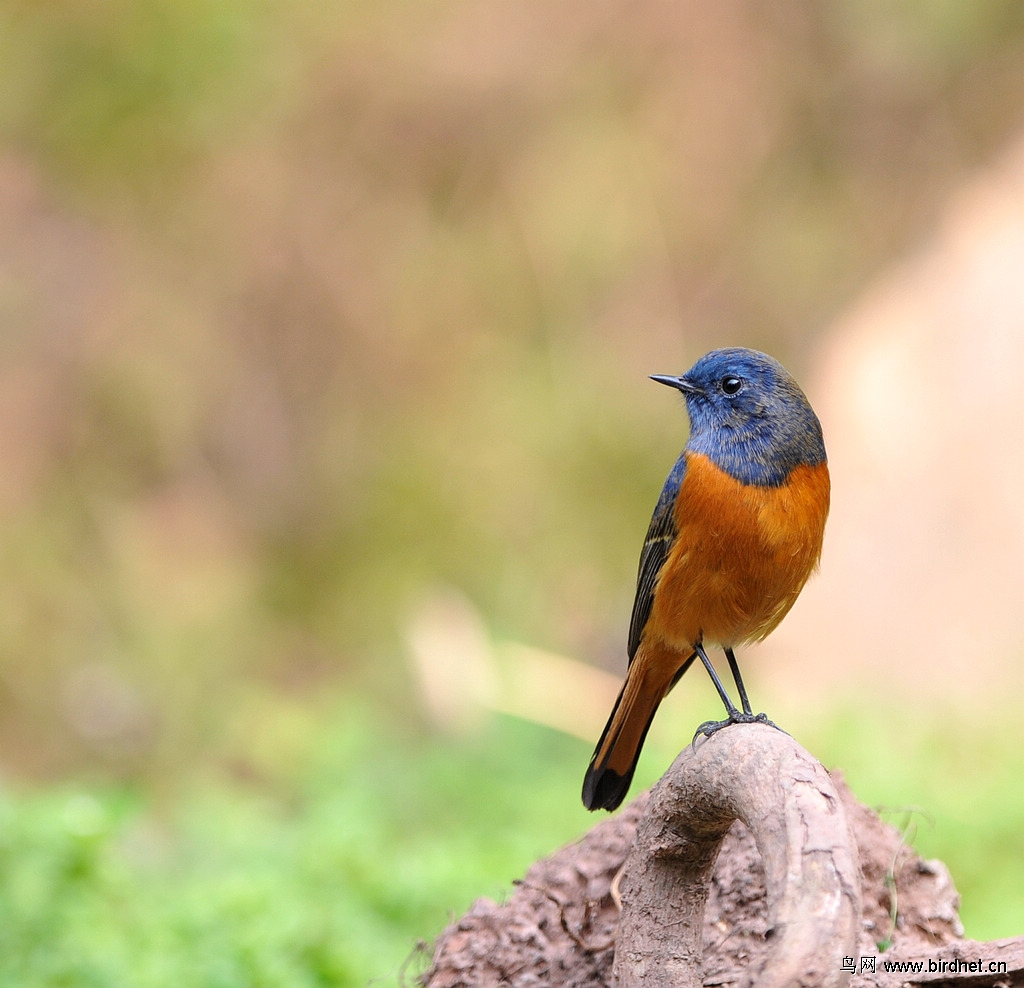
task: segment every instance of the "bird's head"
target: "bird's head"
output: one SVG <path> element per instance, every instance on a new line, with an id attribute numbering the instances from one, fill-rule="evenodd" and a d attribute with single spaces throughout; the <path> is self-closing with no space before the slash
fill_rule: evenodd
<path id="1" fill-rule="evenodd" d="M 796 381 L 777 360 L 761 352 L 744 348 L 727 348 L 710 351 L 682 376 L 653 375 L 651 379 L 678 389 L 685 398 L 692 428 L 687 448 L 705 454 L 737 479 L 757 483 L 779 483 L 799 463 L 814 465 L 826 461 L 819 421 Z"/>

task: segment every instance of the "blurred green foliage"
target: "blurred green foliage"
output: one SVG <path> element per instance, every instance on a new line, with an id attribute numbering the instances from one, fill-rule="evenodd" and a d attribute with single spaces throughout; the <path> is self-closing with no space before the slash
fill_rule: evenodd
<path id="1" fill-rule="evenodd" d="M 510 721 L 461 747 L 420 730 L 402 642 L 410 607 L 438 586 L 455 585 L 480 607 L 494 633 L 619 668 L 639 540 L 660 482 L 683 441 L 680 408 L 647 391 L 646 373 L 679 371 L 708 346 L 739 341 L 773 350 L 799 373 L 817 330 L 880 268 L 923 234 L 951 186 L 1012 136 L 1024 107 L 1022 6 L 1012 1 L 764 4 L 491 3 L 295 5 L 271 0 L 11 1 L 0 3 L 0 692 L 0 764 L 6 777 L 48 782 L 5 792 L 0 836 L 0 970 L 8 984 L 356 984 L 394 972 L 414 942 L 481 893 L 496 894 L 534 858 L 586 826 L 576 800 L 584 746 Z M 899 717 L 900 731 L 858 709 L 804 742 L 844 767 L 862 799 L 925 804 L 937 819 L 933 842 L 964 890 L 970 934 L 1016 933 L 998 855 L 1019 847 L 1013 747 Z M 975 786 L 969 819 L 951 800 Z M 668 763 L 655 745 L 644 765 Z"/>
<path id="2" fill-rule="evenodd" d="M 379 714 L 348 702 L 330 705 L 330 720 L 272 700 L 250 712 L 264 724 L 263 758 L 246 750 L 178 786 L 170 803 L 121 790 L 60 787 L 35 794 L 3 794 L 0 862 L 5 892 L 0 902 L 0 983 L 15 985 L 363 985 L 374 979 L 396 984 L 405 961 L 423 967 L 414 952 L 419 938 L 440 931 L 448 910 L 463 910 L 478 893 L 500 896 L 532 860 L 578 833 L 585 811 L 563 799 L 576 777 L 581 745 L 514 722 L 497 723 L 481 744 L 439 744 L 425 750 L 417 738 L 381 734 Z M 282 773 L 281 746 L 294 758 Z"/>
<path id="3" fill-rule="evenodd" d="M 101 0 L 87 4 L 15 2 L 0 7 L 0 62 L 5 96 L 0 102 L 0 123 L 7 139 L 28 147 L 71 188 L 103 197 L 119 185 L 151 190 L 204 149 L 233 114 L 253 114 L 258 96 L 269 96 L 268 79 L 259 69 L 272 55 L 266 32 L 272 29 L 273 6 L 244 0 L 158 0 L 143 5 Z"/>

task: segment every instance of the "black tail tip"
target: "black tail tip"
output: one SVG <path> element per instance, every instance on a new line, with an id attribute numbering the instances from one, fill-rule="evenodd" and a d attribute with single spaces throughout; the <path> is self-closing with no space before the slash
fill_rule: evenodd
<path id="1" fill-rule="evenodd" d="M 591 811 L 602 809 L 613 811 L 621 805 L 629 789 L 633 773 L 623 776 L 610 769 L 596 770 L 592 767 L 587 770 L 583 785 L 582 798 L 584 806 Z"/>

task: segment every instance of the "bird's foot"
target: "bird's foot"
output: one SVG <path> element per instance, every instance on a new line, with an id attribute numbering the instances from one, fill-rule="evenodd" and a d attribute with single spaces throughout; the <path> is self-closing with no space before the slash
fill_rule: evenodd
<path id="1" fill-rule="evenodd" d="M 765 713 L 752 714 L 737 710 L 731 710 L 726 719 L 719 721 L 707 721 L 698 726 L 693 739 L 694 743 L 699 736 L 710 737 L 722 729 L 734 724 L 757 723 L 764 724 L 782 732 L 787 733 L 767 717 Z"/>

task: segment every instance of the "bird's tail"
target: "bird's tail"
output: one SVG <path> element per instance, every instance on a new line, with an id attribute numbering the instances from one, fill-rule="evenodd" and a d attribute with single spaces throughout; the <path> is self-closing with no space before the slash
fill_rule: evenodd
<path id="1" fill-rule="evenodd" d="M 645 654 L 639 653 L 631 664 L 625 681 L 592 757 L 583 783 L 582 798 L 585 807 L 591 811 L 601 808 L 612 811 L 620 805 L 629 789 L 643 744 L 658 706 L 693 661 L 693 654 L 666 677 L 662 663 L 651 663 Z"/>

